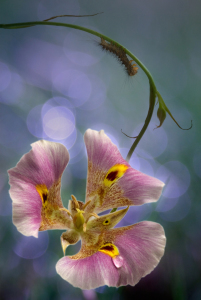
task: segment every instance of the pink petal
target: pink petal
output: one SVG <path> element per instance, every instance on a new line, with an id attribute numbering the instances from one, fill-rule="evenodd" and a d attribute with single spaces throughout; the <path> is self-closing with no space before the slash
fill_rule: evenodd
<path id="1" fill-rule="evenodd" d="M 105 285 L 112 286 L 116 286 L 119 278 L 119 274 L 118 270 L 114 265 L 111 257 L 101 252 L 97 252 L 91 256 L 81 259 L 71 259 L 70 257 L 66 256 L 60 259 L 56 265 L 56 271 L 63 279 L 67 281 L 75 287 L 78 287 L 82 289 L 93 289 Z"/>
<path id="2" fill-rule="evenodd" d="M 124 196 L 132 201 L 133 201 L 134 205 L 140 205 L 144 203 L 157 201 L 161 194 L 163 186 L 164 188 L 164 183 L 157 179 L 140 172 L 132 168 L 129 168 L 125 175 L 121 178 L 120 179 L 118 183 L 120 187 L 124 190 Z"/>
<path id="3" fill-rule="evenodd" d="M 161 194 L 164 183 L 157 179 L 142 173 L 130 167 L 128 163 L 123 159 L 118 149 L 111 141 L 104 132 L 103 130 L 99 132 L 89 129 L 86 132 L 84 137 L 88 155 L 88 167 L 87 190 L 86 201 L 92 200 L 87 209 L 88 212 L 93 209 L 97 213 L 111 208 L 132 205 L 141 205 L 148 202 L 153 202 L 158 200 Z M 121 178 L 120 178 L 113 184 L 111 186 L 104 195 L 104 199 L 96 200 L 102 192 L 102 195 L 105 188 L 103 182 L 107 173 L 111 167 L 118 164 L 123 164 L 129 167 Z M 101 205 L 94 204 L 94 200 L 97 203 L 101 203 Z M 101 188 L 101 193 L 99 192 Z"/>
<path id="4" fill-rule="evenodd" d="M 140 279 L 150 273 L 158 264 L 160 260 L 164 253 L 165 243 L 166 245 L 166 240 L 163 228 L 160 224 L 148 221 L 144 221 L 137 224 L 125 227 L 123 234 L 119 234 L 123 228 L 117 228 L 112 230 L 115 237 L 116 234 L 116 240 L 114 237 L 114 244 L 118 247 L 120 255 L 113 259 L 115 265 L 118 269 L 119 273 L 119 278 L 118 282 L 117 287 L 128 284 L 133 286 L 138 283 Z"/>
<path id="5" fill-rule="evenodd" d="M 124 164 L 128 166 L 130 165 L 124 160 L 119 151 L 116 145 L 113 144 L 110 139 L 104 132 L 103 130 L 99 131 L 100 132 L 93 130 L 89 129 L 85 132 L 84 139 L 87 148 L 88 160 L 94 164 L 95 165 L 99 167 L 107 173 L 107 172 L 110 168 L 116 164 Z"/>
<path id="6" fill-rule="evenodd" d="M 62 144 L 43 140 L 38 141 L 32 144 L 32 150 L 23 156 L 18 163 L 17 166 L 8 171 L 12 181 L 13 177 L 20 182 L 25 182 L 29 184 L 37 185 L 42 183 L 46 185 L 48 189 L 51 187 L 54 182 L 58 181 L 64 170 L 69 160 L 69 155 L 67 149 Z"/>
<path id="7" fill-rule="evenodd" d="M 162 226 L 159 224 L 151 222 L 142 222 L 137 224 L 121 228 L 111 229 L 105 233 L 104 240 L 108 242 L 112 241 L 119 250 L 119 255 L 113 258 L 99 251 L 92 255 L 81 259 L 74 259 L 71 257 L 66 256 L 59 260 L 56 266 L 56 269 L 59 275 L 74 286 L 83 289 L 93 289 L 103 285 L 113 286 L 117 287 L 129 284 L 133 286 L 143 277 L 151 272 L 159 262 L 163 254 L 166 240 Z"/>
<path id="8" fill-rule="evenodd" d="M 158 200 L 162 192 L 163 186 L 164 188 L 164 183 L 157 179 L 153 177 L 147 175 L 132 168 L 129 168 L 123 176 L 113 185 L 112 185 L 110 189 L 106 195 L 104 200 L 102 204 L 101 210 L 106 210 L 112 207 L 117 207 L 129 205 L 129 206 L 134 205 L 141 205 L 150 202 L 154 202 Z M 117 192 L 121 190 L 121 193 Z"/>
<path id="9" fill-rule="evenodd" d="M 23 156 L 15 167 L 8 171 L 10 179 L 10 195 L 13 201 L 13 222 L 19 231 L 26 236 L 32 235 L 36 237 L 38 236 L 38 231 L 41 221 L 41 215 L 42 201 L 36 189 L 36 185 L 45 184 L 48 189 L 56 182 L 58 182 L 69 160 L 69 155 L 67 149 L 62 144 L 41 140 L 32 145 L 32 150 Z M 58 203 L 62 208 L 62 203 L 60 199 L 57 199 Z"/>

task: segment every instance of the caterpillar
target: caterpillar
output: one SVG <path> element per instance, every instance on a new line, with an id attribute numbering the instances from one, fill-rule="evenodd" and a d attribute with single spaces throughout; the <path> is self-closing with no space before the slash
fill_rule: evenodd
<path id="1" fill-rule="evenodd" d="M 129 76 L 134 76 L 137 72 L 138 68 L 136 64 L 132 64 L 133 60 L 129 60 L 123 48 L 121 47 L 119 47 L 113 43 L 109 43 L 102 38 L 101 37 L 101 42 L 99 43 L 100 45 L 103 49 L 104 50 L 108 51 L 114 54 L 123 65 L 124 65 L 127 72 Z"/>

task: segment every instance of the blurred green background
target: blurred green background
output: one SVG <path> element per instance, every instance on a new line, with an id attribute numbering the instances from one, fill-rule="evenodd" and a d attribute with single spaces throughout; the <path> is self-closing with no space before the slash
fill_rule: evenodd
<path id="1" fill-rule="evenodd" d="M 141 70 L 133 78 L 129 78 L 121 64 L 109 54 L 102 51 L 98 45 L 99 39 L 87 33 L 67 28 L 43 26 L 13 30 L 0 29 L 0 300 L 46 300 L 85 299 L 89 300 L 104 299 L 150 299 L 201 300 L 201 191 L 200 187 L 201 169 L 201 123 L 200 119 L 201 65 L 200 59 L 201 45 L 201 1 L 163 0 L 118 0 L 114 1 L 42 0 L 28 1 L 0 0 L 0 23 L 10 23 L 42 20 L 60 14 L 89 14 L 105 12 L 94 17 L 82 18 L 60 18 L 55 21 L 76 24 L 94 29 L 117 41 L 134 53 L 152 73 L 157 87 L 173 115 L 182 127 L 188 128 L 193 119 L 193 128 L 188 131 L 181 131 L 168 115 L 161 129 L 153 130 L 159 123 L 156 116 L 156 109 L 151 124 L 136 150 L 130 162 L 132 167 L 163 180 L 166 184 L 163 194 L 157 204 L 151 204 L 131 208 L 121 224 L 126 225 L 143 220 L 150 220 L 158 222 L 164 226 L 167 238 L 167 244 L 165 254 L 158 266 L 152 273 L 144 278 L 134 287 L 128 286 L 117 289 L 105 287 L 86 292 L 73 287 L 56 274 L 55 264 L 62 255 L 59 231 L 41 232 L 38 239 L 25 237 L 18 233 L 12 222 L 12 211 L 11 200 L 8 193 L 7 170 L 15 165 L 24 153 L 30 151 L 30 144 L 42 138 L 63 143 L 69 150 L 71 159 L 62 179 L 62 199 L 66 207 L 71 194 L 84 201 L 87 169 L 87 159 L 83 139 L 83 134 L 87 128 L 105 131 L 119 148 L 125 159 L 133 140 L 126 137 L 121 133 L 121 129 L 127 134 L 133 136 L 137 135 L 145 119 L 148 109 L 149 87 L 148 80 Z M 76 253 L 81 245 L 69 246 L 67 254 Z"/>

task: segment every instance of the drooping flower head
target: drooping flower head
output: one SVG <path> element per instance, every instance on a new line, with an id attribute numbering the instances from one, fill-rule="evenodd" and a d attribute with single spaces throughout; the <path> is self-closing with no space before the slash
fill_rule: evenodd
<path id="1" fill-rule="evenodd" d="M 53 229 L 67 229 L 61 236 L 61 242 L 64 253 L 68 245 L 77 243 L 81 239 L 82 243 L 81 250 L 73 256 L 65 256 L 58 261 L 56 268 L 58 274 L 74 286 L 84 289 L 92 289 L 104 285 L 119 287 L 126 284 L 135 285 L 143 277 L 151 272 L 156 266 L 163 255 L 166 240 L 162 226 L 157 223 L 145 221 L 129 226 L 118 228 L 113 228 L 125 215 L 130 205 L 140 205 L 150 202 L 157 201 L 161 194 L 164 184 L 159 180 L 144 174 L 132 168 L 122 157 L 119 151 L 103 131 L 99 132 L 89 129 L 84 136 L 88 157 L 88 170 L 86 194 L 85 202 L 78 201 L 74 195 L 70 201 L 68 209 L 64 208 L 60 196 L 61 176 L 69 160 L 68 150 L 61 144 L 42 140 L 33 144 L 31 151 L 23 156 L 16 166 L 8 171 L 11 185 L 10 194 L 13 201 L 13 222 L 19 231 L 25 235 L 38 237 L 38 231 Z M 97 213 L 117 207 L 126 207 L 126 208 L 101 216 Z"/>

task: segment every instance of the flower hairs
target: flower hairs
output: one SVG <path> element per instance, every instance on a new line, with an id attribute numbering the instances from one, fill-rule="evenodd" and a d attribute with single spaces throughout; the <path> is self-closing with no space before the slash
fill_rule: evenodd
<path id="1" fill-rule="evenodd" d="M 135 65 L 137 64 L 132 64 L 132 61 L 134 60 L 129 60 L 123 48 L 118 46 L 117 45 L 113 43 L 109 43 L 102 38 L 101 37 L 101 41 L 99 44 L 103 49 L 104 50 L 108 51 L 114 54 L 117 58 L 125 67 L 126 71 L 129 76 L 133 76 L 137 73 L 138 67 Z"/>

